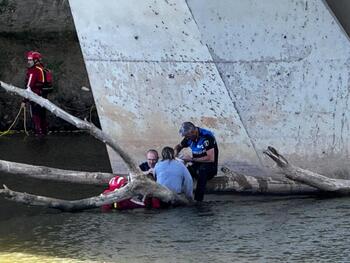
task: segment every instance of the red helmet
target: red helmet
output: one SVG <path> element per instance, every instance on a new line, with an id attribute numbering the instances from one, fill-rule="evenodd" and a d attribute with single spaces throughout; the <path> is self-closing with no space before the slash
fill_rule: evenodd
<path id="1" fill-rule="evenodd" d="M 28 52 L 27 53 L 27 59 L 37 60 L 41 60 L 42 58 L 42 56 L 39 52 L 35 51 L 30 51 Z"/>
<path id="2" fill-rule="evenodd" d="M 127 179 L 121 176 L 116 176 L 112 178 L 109 182 L 109 190 L 111 191 L 115 191 L 113 190 L 118 189 L 122 187 L 127 184 Z"/>

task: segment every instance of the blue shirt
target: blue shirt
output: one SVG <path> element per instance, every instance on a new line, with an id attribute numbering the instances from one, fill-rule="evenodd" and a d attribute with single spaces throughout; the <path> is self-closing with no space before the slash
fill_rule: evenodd
<path id="1" fill-rule="evenodd" d="M 217 169 L 218 163 L 218 155 L 219 153 L 217 144 L 214 135 L 211 131 L 201 128 L 197 127 L 198 131 L 198 136 L 197 140 L 192 140 L 188 138 L 184 138 L 181 142 L 180 145 L 183 147 L 190 147 L 194 158 L 202 157 L 207 155 L 207 151 L 214 148 L 214 163 L 211 163 L 214 165 L 215 169 Z"/>
<path id="2" fill-rule="evenodd" d="M 155 174 L 157 183 L 158 183 L 177 193 L 184 193 L 187 198 L 193 198 L 193 181 L 191 176 L 188 170 L 185 165 L 181 162 L 176 160 L 164 160 L 157 163 L 155 167 Z"/>

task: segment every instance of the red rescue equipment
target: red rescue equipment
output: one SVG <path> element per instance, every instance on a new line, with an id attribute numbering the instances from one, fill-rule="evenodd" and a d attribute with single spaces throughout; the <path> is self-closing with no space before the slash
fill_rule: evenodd
<path id="1" fill-rule="evenodd" d="M 112 204 L 103 205 L 102 208 L 105 212 L 113 208 L 120 210 L 130 209 L 139 208 L 144 208 L 145 206 L 145 198 L 141 196 L 142 197 L 135 197 L 117 202 Z M 109 188 L 104 191 L 103 194 L 106 195 L 112 193 L 112 192 L 121 188 L 127 184 L 128 182 L 126 178 L 121 176 L 114 176 L 109 182 Z"/>
<path id="2" fill-rule="evenodd" d="M 40 60 L 42 59 L 42 55 L 38 52 L 36 51 L 31 51 L 27 52 L 27 58 L 28 60 L 31 59 L 35 61 L 36 60 Z"/>

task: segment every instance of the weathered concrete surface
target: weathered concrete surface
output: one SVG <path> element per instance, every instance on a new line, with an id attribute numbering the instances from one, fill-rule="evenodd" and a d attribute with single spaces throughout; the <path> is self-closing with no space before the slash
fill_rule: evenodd
<path id="1" fill-rule="evenodd" d="M 218 138 L 221 153 L 220 158 L 221 163 L 232 163 L 233 155 L 236 162 L 250 162 L 251 166 L 259 164 L 255 151 L 236 111 L 233 103 L 207 48 L 201 41 L 200 33 L 187 5 L 184 1 L 93 1 L 74 0 L 70 3 L 95 100 L 103 129 L 112 136 L 134 156 L 141 161 L 148 147 L 160 149 L 166 145 L 173 146 L 180 141 L 177 130 L 183 120 L 192 120 L 197 124 L 213 130 Z M 124 164 L 111 155 L 111 162 L 115 172 L 125 172 Z M 90 8 L 80 8 L 87 5 Z"/>
<path id="2" fill-rule="evenodd" d="M 235 102 L 243 122 L 257 149 L 261 149 L 268 145 L 273 145 L 283 150 L 290 160 L 316 170 L 348 168 L 349 138 L 349 110 L 348 106 L 349 92 L 349 65 L 350 45 L 347 37 L 323 1 L 242 1 L 244 2 L 222 0 L 219 4 L 209 1 L 190 0 L 188 3 L 202 35 L 202 39 L 207 44 L 225 84 Z M 237 8 L 227 8 L 233 4 Z M 322 165 L 321 160 L 327 160 Z"/>
<path id="3" fill-rule="evenodd" d="M 227 0 L 213 1 L 199 0 L 177 1 L 113 1 L 71 0 L 70 4 L 86 65 L 103 128 L 127 147 L 131 153 L 141 159 L 144 151 L 150 147 L 159 149 L 166 144 L 172 145 L 180 140 L 176 130 L 183 120 L 191 120 L 201 126 L 214 130 L 221 149 L 220 163 L 229 163 L 268 164 L 260 155 L 267 145 L 275 145 L 294 163 L 326 174 L 347 172 L 349 167 L 347 163 L 349 150 L 348 93 L 350 50 L 349 41 L 324 1 L 288 0 L 249 1 Z M 121 164 L 115 162 L 114 171 L 122 171 Z"/>

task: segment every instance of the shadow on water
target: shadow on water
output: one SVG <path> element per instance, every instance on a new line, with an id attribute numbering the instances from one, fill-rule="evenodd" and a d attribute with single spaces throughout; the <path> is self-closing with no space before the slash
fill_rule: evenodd
<path id="1" fill-rule="evenodd" d="M 315 262 L 329 261 L 342 262 L 349 261 L 348 250 L 350 223 L 349 217 L 350 205 L 349 198 L 330 198 L 310 196 L 299 196 L 295 197 L 220 195 L 206 195 L 206 201 L 198 205 L 162 210 L 139 210 L 103 213 L 98 209 L 77 213 L 60 213 L 55 210 L 24 206 L 0 198 L 0 262 L 156 262 Z M 93 138 L 85 134 L 49 135 L 44 141 L 37 141 L 34 137 L 23 140 L 22 136 L 0 137 L 1 159 L 55 167 L 59 168 L 109 172 L 110 168 L 105 147 Z M 102 191 L 103 187 L 48 182 L 31 179 L 24 179 L 19 176 L 0 174 L 0 184 L 5 183 L 16 190 L 71 199 L 75 199 L 98 194 Z"/>
<path id="2" fill-rule="evenodd" d="M 108 159 L 107 152 L 105 146 L 94 138 L 84 133 L 72 133 L 68 134 L 58 133 L 39 139 L 33 136 L 26 136 L 18 134 L 7 137 L 0 137 L 0 146 L 2 150 L 0 152 L 0 159 L 11 161 L 15 161 L 37 165 L 42 165 L 51 166 L 56 168 L 75 169 L 90 171 L 94 171 L 99 170 L 105 172 L 110 172 L 111 168 Z"/>
<path id="3" fill-rule="evenodd" d="M 57 168 L 74 170 L 111 172 L 110 166 L 105 146 L 94 138 L 88 135 L 80 133 L 74 134 L 54 134 L 41 139 L 31 136 L 29 137 L 18 134 L 7 137 L 0 137 L 0 159 L 5 160 L 30 164 L 49 166 Z M 85 197 L 97 194 L 101 192 L 101 187 L 86 185 L 72 184 L 25 178 L 19 175 L 0 173 L 0 185 L 4 184 L 15 190 L 43 195 L 47 195 L 59 198 L 76 199 Z M 42 210 L 41 208 L 33 207 L 29 208 L 23 205 L 17 204 L 1 199 L 0 206 L 1 211 L 7 211 L 0 214 L 0 220 L 18 215 L 27 213 L 31 214 Z"/>

